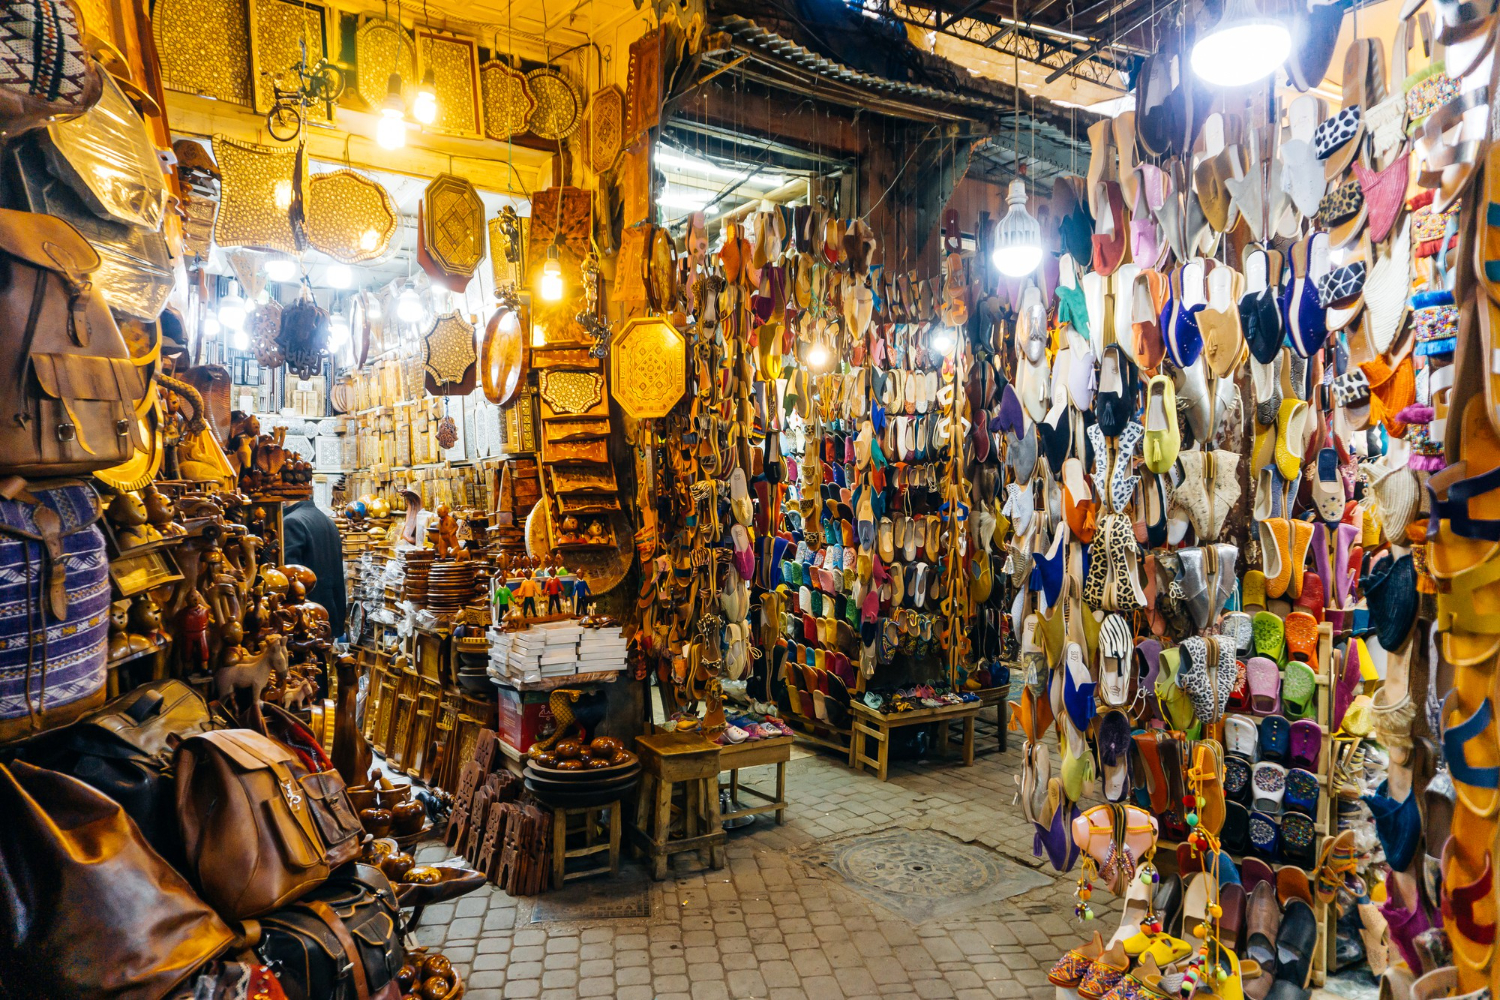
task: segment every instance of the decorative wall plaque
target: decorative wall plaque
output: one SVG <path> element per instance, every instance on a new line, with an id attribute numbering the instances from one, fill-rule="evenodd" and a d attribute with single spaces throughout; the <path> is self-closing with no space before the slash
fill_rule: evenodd
<path id="1" fill-rule="evenodd" d="M 438 175 L 426 189 L 421 208 L 422 243 L 419 256 L 428 273 L 454 290 L 462 291 L 484 257 L 486 229 L 483 204 L 474 186 L 466 179 L 446 173 Z"/>
<path id="2" fill-rule="evenodd" d="M 240 105 L 251 105 L 249 24 L 243 0 L 158 0 L 152 16 L 153 32 L 161 62 L 162 85 L 165 89 L 201 95 Z"/>
<path id="3" fill-rule="evenodd" d="M 323 5 L 303 0 L 249 0 L 251 29 L 250 41 L 252 85 L 255 111 L 266 112 L 275 104 L 274 86 L 292 90 L 301 85 L 296 72 L 303 60 L 303 44 L 306 44 L 306 61 L 308 70 L 327 55 L 330 13 Z M 305 112 L 311 120 L 325 122 L 332 120 L 327 106 L 316 104 L 308 107 Z"/>
<path id="4" fill-rule="evenodd" d="M 632 143 L 642 132 L 659 124 L 662 84 L 661 30 L 651 30 L 630 45 L 627 78 L 627 95 L 624 126 L 624 143 Z"/>
<path id="5" fill-rule="evenodd" d="M 425 387 L 434 395 L 462 395 L 472 391 L 475 384 L 477 358 L 474 345 L 474 328 L 459 311 L 437 316 L 433 326 L 423 338 L 422 345 Z"/>
<path id="6" fill-rule="evenodd" d="M 565 275 L 576 282 L 578 266 L 589 247 L 591 220 L 591 192 L 583 188 L 571 187 L 561 188 L 553 187 L 533 194 L 527 267 L 535 273 L 546 259 L 548 248 L 558 236 L 559 255 Z"/>
<path id="7" fill-rule="evenodd" d="M 614 397 L 626 413 L 637 419 L 655 419 L 665 417 L 686 391 L 686 341 L 671 323 L 661 317 L 643 317 L 629 320 L 615 337 L 610 353 L 611 381 Z"/>
<path id="8" fill-rule="evenodd" d="M 416 47 L 410 35 L 396 20 L 370 15 L 362 20 L 355 36 L 356 74 L 353 82 L 360 97 L 371 109 L 379 108 L 386 98 L 390 75 L 394 72 L 401 77 L 403 98 L 410 106 L 419 78 L 417 72 Z"/>
<path id="9" fill-rule="evenodd" d="M 222 247 L 240 247 L 294 254 L 300 250 L 291 221 L 291 210 L 295 201 L 301 200 L 295 188 L 300 154 L 300 148 L 273 148 L 239 141 L 217 134 L 213 139 L 214 155 L 221 173 L 221 200 L 214 227 L 214 240 Z"/>
<path id="10" fill-rule="evenodd" d="M 524 317 L 518 310 L 502 305 L 491 317 L 487 324 L 482 346 L 480 363 L 482 384 L 487 400 L 502 407 L 513 401 L 526 381 L 527 367 L 527 332 Z"/>
<path id="11" fill-rule="evenodd" d="M 603 173 L 612 167 L 622 148 L 623 130 L 624 94 L 619 87 L 612 84 L 593 92 L 587 117 L 589 144 L 588 153 L 591 167 L 597 173 Z"/>
<path id="12" fill-rule="evenodd" d="M 420 28 L 416 32 L 419 73 L 423 75 L 429 70 L 433 70 L 438 106 L 436 120 L 425 128 L 442 134 L 474 138 L 483 137 L 477 47 L 472 39 Z"/>
<path id="13" fill-rule="evenodd" d="M 490 60 L 480 69 L 485 134 L 492 139 L 503 140 L 527 131 L 527 122 L 536 104 L 524 73 L 499 60 Z"/>
<path id="14" fill-rule="evenodd" d="M 567 370 L 544 370 L 539 373 L 539 386 L 541 398 L 552 414 L 568 416 L 585 414 L 596 408 L 603 401 L 604 387 L 604 376 L 598 372 Z"/>
<path id="15" fill-rule="evenodd" d="M 392 198 L 379 183 L 351 170 L 344 169 L 312 176 L 308 181 L 303 225 L 308 245 L 346 264 L 360 263 L 383 256 L 400 225 L 399 211 Z"/>
<path id="16" fill-rule="evenodd" d="M 527 76 L 527 84 L 536 103 L 528 118 L 528 128 L 536 137 L 548 140 L 560 140 L 569 136 L 579 127 L 583 114 L 583 98 L 574 86 L 556 70 L 549 67 L 531 71 Z"/>

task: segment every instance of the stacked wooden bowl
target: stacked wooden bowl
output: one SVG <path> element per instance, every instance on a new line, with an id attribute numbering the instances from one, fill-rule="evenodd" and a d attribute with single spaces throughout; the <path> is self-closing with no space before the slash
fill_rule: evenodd
<path id="1" fill-rule="evenodd" d="M 604 804 L 625 798 L 638 782 L 641 768 L 639 758 L 611 737 L 597 737 L 586 746 L 574 741 L 563 741 L 548 750 L 529 755 L 523 774 L 526 789 L 545 804 L 557 808 L 585 808 Z"/>

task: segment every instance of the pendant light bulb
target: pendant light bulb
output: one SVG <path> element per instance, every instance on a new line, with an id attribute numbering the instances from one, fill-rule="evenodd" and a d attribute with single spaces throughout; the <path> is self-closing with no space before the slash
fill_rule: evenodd
<path id="1" fill-rule="evenodd" d="M 812 345 L 808 353 L 807 361 L 810 368 L 820 370 L 820 372 L 829 360 L 829 354 L 825 345 L 820 340 Z"/>
<path id="2" fill-rule="evenodd" d="M 238 332 L 242 330 L 247 314 L 246 303 L 240 295 L 237 282 L 231 281 L 228 294 L 219 300 L 217 311 L 217 318 L 220 325 L 224 328 L 233 332 Z"/>
<path id="3" fill-rule="evenodd" d="M 380 116 L 376 130 L 376 141 L 383 149 L 392 150 L 404 147 L 406 143 L 405 103 L 402 97 L 400 74 L 392 73 L 388 79 L 388 93 L 380 109 Z"/>
<path id="4" fill-rule="evenodd" d="M 946 356 L 951 354 L 957 342 L 952 329 L 948 327 L 941 327 L 934 332 L 929 343 L 931 349 L 941 355 Z"/>
<path id="5" fill-rule="evenodd" d="M 1019 278 L 1033 273 L 1040 264 L 1043 254 L 1040 225 L 1026 208 L 1027 194 L 1024 181 L 1017 179 L 1011 182 L 1008 195 L 1009 211 L 997 225 L 995 248 L 992 253 L 992 263 L 1006 276 Z"/>
<path id="6" fill-rule="evenodd" d="M 352 283 L 352 271 L 346 264 L 336 263 L 329 266 L 325 275 L 325 280 L 330 287 L 341 290 L 349 288 Z"/>
<path id="7" fill-rule="evenodd" d="M 298 280 L 300 268 L 297 261 L 289 257 L 273 257 L 266 261 L 263 269 L 268 280 L 278 283 L 289 283 Z"/>
<path id="8" fill-rule="evenodd" d="M 238 329 L 234 331 L 232 339 L 232 346 L 239 351 L 246 351 L 249 347 L 249 341 L 248 334 L 242 329 Z"/>
<path id="9" fill-rule="evenodd" d="M 421 321 L 425 313 L 424 307 L 420 297 L 415 288 L 408 284 L 398 297 L 396 307 L 397 318 L 403 323 L 410 324 L 415 324 Z"/>
<path id="10" fill-rule="evenodd" d="M 350 333 L 349 320 L 341 314 L 335 314 L 329 318 L 329 347 L 336 350 L 349 340 Z"/>
<path id="11" fill-rule="evenodd" d="M 548 247 L 547 258 L 543 267 L 540 285 L 540 294 L 545 301 L 554 302 L 561 300 L 564 292 L 564 281 L 556 244 L 555 243 Z"/>
<path id="12" fill-rule="evenodd" d="M 1264 15 L 1254 0 L 1228 0 L 1218 24 L 1195 42 L 1189 58 L 1194 72 L 1207 83 L 1221 87 L 1240 87 L 1265 79 L 1286 61 L 1291 52 L 1291 36 L 1288 27 L 1277 19 Z"/>
<path id="13" fill-rule="evenodd" d="M 424 74 L 413 104 L 413 115 L 417 121 L 424 125 L 430 125 L 435 121 L 437 114 L 437 94 L 435 86 L 435 75 L 432 69 L 428 68 Z"/>

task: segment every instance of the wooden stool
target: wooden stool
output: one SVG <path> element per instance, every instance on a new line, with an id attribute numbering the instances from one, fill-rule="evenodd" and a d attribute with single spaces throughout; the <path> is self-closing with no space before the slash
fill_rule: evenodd
<path id="1" fill-rule="evenodd" d="M 728 771 L 730 775 L 729 784 L 720 786 L 721 792 L 727 789 L 730 795 L 731 811 L 723 815 L 721 819 L 728 820 L 774 812 L 777 825 L 783 824 L 786 806 L 785 781 L 787 764 L 790 760 L 793 737 L 778 737 L 725 745 L 721 748 L 720 759 L 721 772 Z M 775 790 L 773 794 L 741 784 L 739 769 L 766 765 L 775 766 Z M 740 803 L 741 793 L 761 801 L 761 805 L 745 806 Z"/>
<path id="2" fill-rule="evenodd" d="M 602 874 L 618 875 L 621 830 L 620 801 L 616 800 L 591 807 L 553 809 L 552 859 L 553 863 L 553 889 L 561 888 L 566 881 Z M 566 868 L 566 859 L 592 856 L 607 852 L 608 861 L 589 868 L 568 872 Z M 582 846 L 569 847 L 569 838 L 582 841 Z M 600 818 L 607 811 L 607 819 Z"/>
<path id="3" fill-rule="evenodd" d="M 718 787 L 720 747 L 693 733 L 675 733 L 636 738 L 636 749 L 643 765 L 633 835 L 643 855 L 647 858 L 653 879 L 664 879 L 669 855 L 696 850 L 714 870 L 723 868 L 725 836 L 721 823 Z M 681 802 L 675 807 L 682 820 L 683 836 L 671 839 L 674 797 L 680 786 Z"/>

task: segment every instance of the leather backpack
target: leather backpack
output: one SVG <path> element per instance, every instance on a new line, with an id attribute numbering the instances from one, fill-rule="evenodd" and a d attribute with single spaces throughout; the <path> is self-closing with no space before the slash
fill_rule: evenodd
<path id="1" fill-rule="evenodd" d="M 363 832 L 339 774 L 335 771 L 309 772 L 290 748 L 251 730 L 232 729 L 194 735 L 183 741 L 175 755 L 177 815 L 182 835 L 186 871 L 204 898 L 226 919 L 237 920 L 258 916 L 297 899 L 326 880 L 333 868 L 357 856 Z"/>
<path id="2" fill-rule="evenodd" d="M 146 844 L 122 809 L 102 793 L 66 775 L 16 762 L 0 773 L 0 917 L 0 993 L 8 997 L 49 997 L 70 1000 L 108 997 L 117 1000 L 156 1000 L 232 944 L 231 931 L 176 872 Z"/>
<path id="3" fill-rule="evenodd" d="M 0 402 L 0 473 L 26 477 L 82 475 L 124 463 L 141 445 L 135 408 L 144 400 L 148 388 L 145 371 L 135 365 L 103 297 L 89 277 L 101 265 L 97 252 L 75 228 L 55 216 L 0 209 Z"/>
<path id="4" fill-rule="evenodd" d="M 288 1000 L 367 1000 L 387 994 L 399 997 L 398 974 L 405 961 L 398 899 L 387 877 L 376 867 L 354 862 L 339 869 L 330 879 L 294 904 L 260 918 L 261 939 L 255 948 L 261 960 L 275 969 Z"/>
<path id="5" fill-rule="evenodd" d="M 0 480 L 0 568 L 0 634 L 0 682 L 0 742 L 16 741 L 71 721 L 103 704 L 105 698 L 107 643 L 111 594 L 105 538 L 97 523 L 100 513 L 97 493 L 84 482 L 63 480 L 27 484 L 15 478 Z M 0 336 L 0 354 L 7 350 Z"/>
<path id="6" fill-rule="evenodd" d="M 147 683 L 114 699 L 71 725 L 42 735 L 22 745 L 16 754 L 22 759 L 78 778 L 119 803 L 150 845 L 169 862 L 180 865 L 182 853 L 172 769 L 174 750 L 183 739 L 222 727 L 201 695 L 182 681 L 169 679 Z"/>

